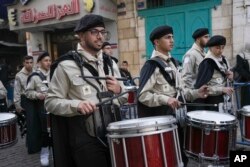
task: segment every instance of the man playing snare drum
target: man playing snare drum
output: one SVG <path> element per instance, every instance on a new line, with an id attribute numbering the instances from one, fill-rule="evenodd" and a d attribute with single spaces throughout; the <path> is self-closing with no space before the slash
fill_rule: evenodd
<path id="1" fill-rule="evenodd" d="M 181 106 L 181 102 L 176 98 L 177 92 L 175 86 L 177 66 L 178 66 L 177 61 L 171 57 L 170 52 L 172 50 L 174 43 L 173 31 L 172 27 L 168 26 L 161 26 L 156 28 L 152 31 L 150 35 L 150 39 L 155 48 L 152 54 L 151 59 L 146 62 L 141 71 L 140 79 L 138 105 L 138 110 L 139 117 L 143 117 L 163 115 L 174 115 L 173 111 Z M 205 85 L 202 88 L 195 90 L 188 89 L 184 90 L 185 98 L 191 101 L 199 97 L 203 97 L 204 98 L 207 92 Z M 183 161 L 186 167 L 188 160 L 181 148 Z M 183 135 L 179 130 L 180 139 L 180 143 L 182 143 Z M 183 129 L 177 128 L 181 130 Z"/>

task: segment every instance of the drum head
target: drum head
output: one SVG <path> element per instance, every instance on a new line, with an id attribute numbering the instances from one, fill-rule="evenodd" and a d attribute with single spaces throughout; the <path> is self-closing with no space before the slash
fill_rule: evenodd
<path id="1" fill-rule="evenodd" d="M 242 113 L 246 115 L 250 115 L 250 105 L 246 105 L 248 106 L 244 106 L 241 110 Z"/>
<path id="2" fill-rule="evenodd" d="M 136 119 L 120 121 L 112 123 L 109 124 L 107 128 L 108 131 L 119 131 L 132 130 L 136 130 L 153 127 L 160 126 L 162 126 L 176 123 L 176 119 L 172 116 L 157 116 L 155 117 L 149 117 Z"/>
<path id="3" fill-rule="evenodd" d="M 135 86 L 125 86 L 125 90 L 129 91 L 130 90 L 136 90 L 138 88 Z"/>
<path id="4" fill-rule="evenodd" d="M 187 115 L 187 119 L 190 121 L 198 122 L 203 123 L 209 123 L 219 125 L 227 123 L 234 122 L 236 121 L 236 117 L 233 116 L 228 114 L 216 112 L 214 111 L 198 110 L 196 111 L 188 112 Z"/>
<path id="5" fill-rule="evenodd" d="M 0 113 L 0 123 L 3 122 L 8 121 L 15 118 L 17 116 L 15 114 L 9 113 Z"/>

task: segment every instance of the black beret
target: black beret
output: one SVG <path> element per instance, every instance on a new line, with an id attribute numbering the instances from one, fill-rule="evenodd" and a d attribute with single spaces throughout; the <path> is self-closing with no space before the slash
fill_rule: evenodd
<path id="1" fill-rule="evenodd" d="M 150 36 L 150 40 L 153 44 L 155 43 L 153 43 L 155 39 L 158 39 L 164 36 L 165 35 L 169 34 L 173 34 L 173 30 L 172 27 L 166 25 L 164 26 L 160 26 L 156 28 L 151 32 Z"/>
<path id="2" fill-rule="evenodd" d="M 209 32 L 208 28 L 200 28 L 196 30 L 195 30 L 192 36 L 194 40 L 195 39 L 196 39 L 205 35 L 209 34 Z"/>
<path id="3" fill-rule="evenodd" d="M 209 47 L 215 46 L 226 45 L 226 38 L 224 36 L 218 35 L 214 35 L 216 36 L 212 36 L 207 43 L 206 46 Z"/>
<path id="4" fill-rule="evenodd" d="M 37 62 L 41 61 L 42 59 L 48 56 L 49 57 L 50 57 L 48 52 L 44 51 L 38 56 Z"/>
<path id="5" fill-rule="evenodd" d="M 104 42 L 102 46 L 102 50 L 105 46 L 110 46 L 112 45 L 108 42 Z"/>
<path id="6" fill-rule="evenodd" d="M 87 15 L 86 15 L 80 19 L 76 26 L 74 30 L 74 32 L 78 33 L 79 32 L 85 32 L 85 31 L 95 27 L 105 27 L 104 21 L 102 16 L 93 14 L 89 14 Z"/>

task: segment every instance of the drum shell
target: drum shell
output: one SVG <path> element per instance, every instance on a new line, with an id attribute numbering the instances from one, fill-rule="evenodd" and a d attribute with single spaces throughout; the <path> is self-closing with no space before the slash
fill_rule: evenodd
<path id="1" fill-rule="evenodd" d="M 229 151 L 234 148 L 235 148 L 236 138 L 233 136 L 236 136 L 236 126 L 235 128 L 231 128 L 227 130 L 208 130 L 196 127 L 192 127 L 190 124 L 186 126 L 185 137 L 185 149 L 187 153 L 197 156 L 197 157 L 201 155 L 198 154 L 204 154 L 202 155 L 208 158 L 206 159 L 212 159 L 215 155 L 219 157 L 219 160 L 221 160 L 229 158 Z M 217 144 L 217 149 L 216 147 Z"/>
<path id="2" fill-rule="evenodd" d="M 12 114 L 10 115 L 13 115 L 13 118 L 7 119 L 3 121 L 0 121 L 0 148 L 2 148 L 10 146 L 16 143 L 17 141 L 17 132 L 16 125 L 17 119 L 16 115 Z M 2 115 L 1 113 L 0 116 Z M 8 114 L 10 114 L 9 112 Z"/>
<path id="3" fill-rule="evenodd" d="M 186 123 L 187 124 L 185 130 L 185 148 L 186 152 L 192 156 L 197 156 L 195 157 L 201 156 L 205 159 L 214 160 L 227 160 L 229 157 L 229 152 L 230 150 L 235 148 L 236 140 L 236 134 L 237 122 L 236 117 L 234 120 L 217 123 L 210 121 L 203 121 L 191 118 L 190 116 L 187 116 Z"/>
<path id="4" fill-rule="evenodd" d="M 250 142 L 250 105 L 246 105 L 248 106 L 244 106 L 240 111 L 241 116 L 242 120 L 242 125 L 243 127 L 242 134 L 243 139 L 249 142 Z"/>
<path id="5" fill-rule="evenodd" d="M 129 167 L 144 167 L 146 162 L 148 167 L 164 167 L 164 160 L 163 158 L 165 154 L 168 167 L 177 167 L 180 163 L 176 154 L 178 154 L 178 150 L 175 148 L 177 140 L 176 141 L 177 129 L 177 124 L 167 124 L 169 125 L 164 125 L 140 128 L 122 129 L 123 130 L 115 129 L 108 129 L 109 132 L 108 137 L 110 145 L 111 154 L 113 161 L 113 166 L 120 167 L 126 167 L 126 159 Z"/>

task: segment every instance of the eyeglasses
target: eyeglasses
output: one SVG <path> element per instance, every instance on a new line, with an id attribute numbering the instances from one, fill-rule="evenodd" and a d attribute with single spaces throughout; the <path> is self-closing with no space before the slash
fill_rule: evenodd
<path id="1" fill-rule="evenodd" d="M 91 30 L 87 30 L 92 34 L 90 35 L 98 36 L 100 34 L 105 37 L 107 36 L 109 32 L 104 30 L 98 31 L 100 30 L 94 29 L 89 29 Z"/>

